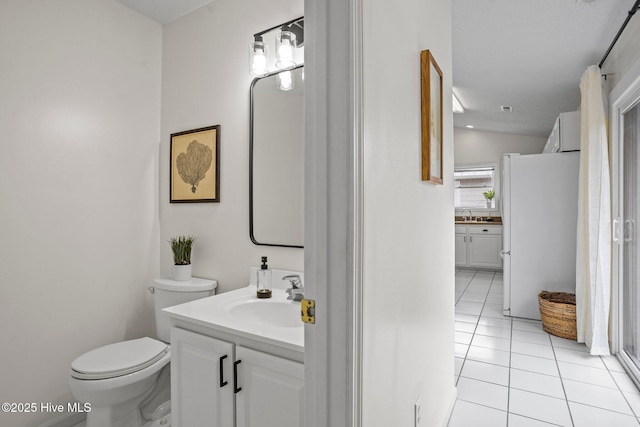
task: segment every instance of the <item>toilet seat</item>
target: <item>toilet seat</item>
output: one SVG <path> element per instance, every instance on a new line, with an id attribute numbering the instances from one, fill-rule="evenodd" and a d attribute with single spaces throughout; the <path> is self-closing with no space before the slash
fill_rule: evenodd
<path id="1" fill-rule="evenodd" d="M 116 343 L 104 346 L 91 351 L 75 359 L 71 365 L 71 377 L 82 380 L 99 380 L 113 378 L 133 373 L 148 367 L 162 359 L 169 351 L 169 347 L 166 343 L 146 337 Z"/>

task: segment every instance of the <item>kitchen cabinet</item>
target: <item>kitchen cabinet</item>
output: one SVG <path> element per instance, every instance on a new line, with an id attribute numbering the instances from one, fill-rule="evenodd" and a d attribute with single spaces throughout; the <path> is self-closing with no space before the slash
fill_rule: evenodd
<path id="1" fill-rule="evenodd" d="M 455 262 L 457 267 L 466 267 L 496 269 L 502 269 L 502 259 L 500 255 L 502 248 L 502 231 L 501 226 L 491 225 L 473 225 L 461 226 L 457 225 L 455 235 Z"/>
<path id="2" fill-rule="evenodd" d="M 171 361 L 172 425 L 194 427 L 298 427 L 303 424 L 304 408 L 304 367 L 302 363 L 249 348 L 209 336 L 179 328 L 173 327 L 171 333 Z"/>
<path id="3" fill-rule="evenodd" d="M 455 226 L 455 266 L 466 266 L 467 264 L 467 226 Z"/>
<path id="4" fill-rule="evenodd" d="M 569 112 L 561 113 L 556 120 L 549 136 L 543 150 L 543 153 L 551 153 L 571 151 L 576 151 L 580 150 L 580 110 L 573 112 Z"/>

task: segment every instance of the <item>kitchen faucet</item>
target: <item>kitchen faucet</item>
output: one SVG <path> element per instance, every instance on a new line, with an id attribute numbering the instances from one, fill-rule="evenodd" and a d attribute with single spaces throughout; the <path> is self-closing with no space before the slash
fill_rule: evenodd
<path id="1" fill-rule="evenodd" d="M 469 218 L 468 216 L 469 222 L 472 218 L 472 212 L 470 208 L 463 208 L 461 212 L 462 218 L 463 216 L 463 221 L 466 221 L 467 219 L 467 217 L 464 217 L 464 211 L 467 210 L 469 211 Z"/>
<path id="2" fill-rule="evenodd" d="M 286 299 L 296 301 L 301 301 L 304 297 L 304 286 L 301 279 L 299 275 L 287 275 L 282 278 L 282 280 L 290 280 L 291 288 L 286 289 L 286 293 L 290 296 Z"/>

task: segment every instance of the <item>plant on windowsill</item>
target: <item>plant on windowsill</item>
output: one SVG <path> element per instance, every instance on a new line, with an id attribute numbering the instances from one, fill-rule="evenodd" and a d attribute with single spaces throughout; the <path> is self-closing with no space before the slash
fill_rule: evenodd
<path id="1" fill-rule="evenodd" d="M 486 207 L 488 208 L 492 208 L 493 203 L 493 199 L 495 196 L 495 192 L 492 188 L 492 190 L 490 190 L 483 192 L 483 195 L 486 201 Z"/>
<path id="2" fill-rule="evenodd" d="M 187 281 L 191 279 L 192 270 L 191 263 L 191 253 L 194 240 L 195 242 L 195 237 L 191 236 L 178 236 L 170 238 L 169 242 L 172 250 L 174 263 L 173 276 L 174 280 L 179 281 Z"/>

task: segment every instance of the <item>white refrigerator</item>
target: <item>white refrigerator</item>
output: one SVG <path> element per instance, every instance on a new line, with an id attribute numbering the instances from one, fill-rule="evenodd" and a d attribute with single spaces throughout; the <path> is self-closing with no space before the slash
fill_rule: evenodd
<path id="1" fill-rule="evenodd" d="M 540 319 L 537 295 L 543 290 L 575 293 L 576 241 L 578 195 L 578 176 L 580 152 L 557 153 L 529 155 L 507 154 L 503 157 L 502 184 L 503 253 L 504 282 L 504 315 L 533 319 Z"/>

